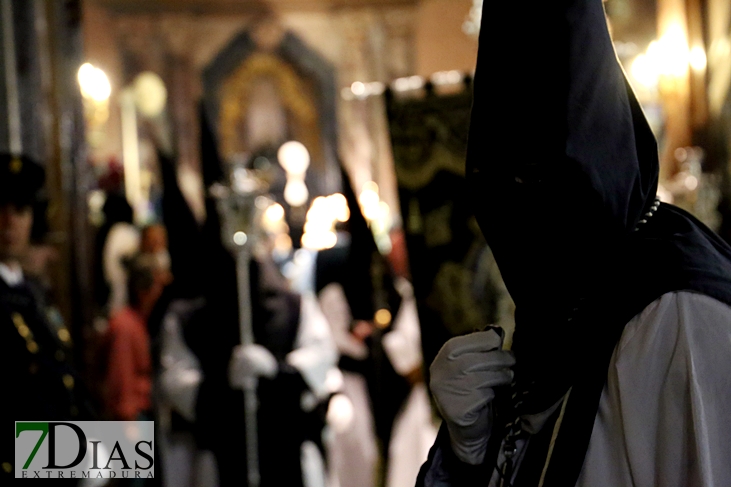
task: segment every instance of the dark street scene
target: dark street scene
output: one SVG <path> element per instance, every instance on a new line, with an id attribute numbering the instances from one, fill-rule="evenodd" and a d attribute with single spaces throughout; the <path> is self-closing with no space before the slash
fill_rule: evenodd
<path id="1" fill-rule="evenodd" d="M 44 477 L 46 483 L 86 487 L 731 487 L 731 0 L 606 0 L 516 1 L 452 0 L 0 0 L 0 365 L 5 381 L 0 458 L 0 485 Z"/>

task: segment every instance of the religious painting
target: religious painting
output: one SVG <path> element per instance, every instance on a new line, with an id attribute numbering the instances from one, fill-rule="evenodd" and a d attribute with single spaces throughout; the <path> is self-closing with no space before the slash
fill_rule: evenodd
<path id="1" fill-rule="evenodd" d="M 296 247 L 300 245 L 307 208 L 315 197 L 340 191 L 340 175 L 336 149 L 336 95 L 335 72 L 333 66 L 291 32 L 278 25 L 268 24 L 266 29 L 256 26 L 235 36 L 215 57 L 203 72 L 202 132 L 205 139 L 200 151 L 205 186 L 221 180 L 228 171 L 225 166 L 235 163 L 262 170 L 268 175 L 270 195 L 284 208 L 292 244 Z M 295 141 L 305 147 L 310 161 L 304 174 L 288 174 L 278 158 L 278 150 L 288 141 Z M 290 190 L 289 204 L 284 192 L 295 178 L 298 183 L 297 199 Z"/>
<path id="2" fill-rule="evenodd" d="M 310 83 L 298 74 L 290 64 L 271 53 L 256 52 L 247 58 L 222 84 L 220 95 L 219 125 L 221 152 L 225 159 L 229 160 L 239 154 L 253 155 L 271 148 L 275 150 L 287 140 L 297 140 L 306 146 L 313 161 L 322 161 L 321 146 L 318 127 L 318 114 Z"/>

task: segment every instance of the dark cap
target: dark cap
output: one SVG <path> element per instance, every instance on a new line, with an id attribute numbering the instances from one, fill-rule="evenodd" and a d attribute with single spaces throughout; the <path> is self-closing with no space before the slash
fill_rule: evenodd
<path id="1" fill-rule="evenodd" d="M 40 165 L 29 158 L 25 156 L 15 156 L 5 153 L 0 153 L 0 204 L 13 203 L 19 205 L 31 205 L 40 200 L 40 190 L 42 189 L 45 179 L 45 171 Z"/>

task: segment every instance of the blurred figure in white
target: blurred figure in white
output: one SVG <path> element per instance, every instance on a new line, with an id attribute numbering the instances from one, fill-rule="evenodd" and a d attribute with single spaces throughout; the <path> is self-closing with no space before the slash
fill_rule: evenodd
<path id="1" fill-rule="evenodd" d="M 437 428 L 434 422 L 427 392 L 421 373 L 423 367 L 420 330 L 415 301 L 410 283 L 405 278 L 396 278 L 396 287 L 402 299 L 391 330 L 383 336 L 382 342 L 388 358 L 397 373 L 408 379 L 412 387 L 406 400 L 395 419 L 389 448 L 385 486 L 390 487 L 400 487 L 413 482 L 437 434 Z M 328 417 L 333 433 L 329 456 L 331 468 L 331 487 L 371 487 L 375 485 L 378 459 L 378 446 L 367 383 L 364 375 L 346 369 L 342 371 L 343 383 L 340 393 L 331 401 Z M 364 360 L 369 354 L 368 346 L 350 329 L 353 320 L 343 288 L 339 283 L 331 283 L 320 291 L 319 296 L 321 307 L 330 324 L 334 338 L 341 356 L 356 360 Z"/>
<path id="2" fill-rule="evenodd" d="M 299 267 L 298 280 L 314 287 L 340 353 L 339 367 L 343 377 L 341 392 L 332 399 L 328 416 L 332 432 L 329 448 L 332 487 L 372 487 L 376 485 L 391 487 L 411 484 L 427 455 L 429 446 L 437 435 L 423 381 L 420 329 L 413 292 L 407 279 L 395 276 L 406 274 L 402 259 L 397 258 L 390 262 L 380 254 L 354 193 L 347 174 L 343 171 L 343 195 L 348 205 L 349 219 L 341 227 L 334 247 L 319 251 L 314 259 L 295 258 Z"/>
<path id="3" fill-rule="evenodd" d="M 132 209 L 122 195 L 109 195 L 104 206 L 104 211 L 108 218 L 113 218 L 109 223 L 108 232 L 103 242 L 102 261 L 104 279 L 109 289 L 109 293 L 106 307 L 109 315 L 128 304 L 127 285 L 127 274 L 122 261 L 132 258 L 140 249 L 140 232 L 132 223 Z"/>
<path id="4" fill-rule="evenodd" d="M 343 378 L 341 390 L 331 401 L 328 413 L 328 423 L 332 429 L 332 436 L 329 445 L 329 459 L 331 487 L 371 487 L 375 486 L 378 451 L 375 429 L 367 383 L 363 374 L 343 368 L 342 373 Z M 347 300 L 341 284 L 334 282 L 323 288 L 319 294 L 320 305 L 331 328 L 333 337 L 341 356 L 357 361 L 365 359 L 369 352 L 365 343 L 349 330 L 353 320 Z"/>
<path id="5" fill-rule="evenodd" d="M 402 298 L 401 306 L 394 320 L 393 329 L 383 337 L 383 346 L 394 369 L 401 375 L 408 378 L 412 386 L 409 396 L 395 421 L 388 456 L 388 467 L 385 487 L 410 486 L 414 481 L 422 464 L 426 460 L 430 448 L 436 438 L 438 430 L 433 418 L 429 399 L 422 372 L 423 363 L 420 327 L 412 285 L 404 278 L 400 277 L 395 280 L 396 288 Z"/>

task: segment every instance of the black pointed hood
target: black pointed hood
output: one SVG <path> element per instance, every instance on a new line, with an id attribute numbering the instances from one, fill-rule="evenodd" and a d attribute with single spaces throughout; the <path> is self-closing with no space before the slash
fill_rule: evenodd
<path id="1" fill-rule="evenodd" d="M 572 282 L 596 271 L 619 241 L 626 238 L 652 204 L 656 193 L 659 167 L 655 140 L 617 61 L 606 25 L 601 1 L 562 1 L 524 6 L 507 2 L 485 4 L 476 75 L 467 164 L 481 227 L 496 257 L 507 285 L 517 305 L 534 303 L 553 294 L 576 297 Z M 508 19 L 519 20 L 521 40 L 506 48 L 502 25 Z"/>
<path id="2" fill-rule="evenodd" d="M 158 159 L 160 164 L 163 186 L 162 208 L 163 220 L 168 233 L 169 249 L 171 261 L 171 271 L 174 277 L 176 290 L 182 296 L 188 297 L 197 295 L 201 290 L 200 285 L 205 266 L 201 257 L 203 246 L 200 227 L 179 186 L 177 178 L 174 158 L 158 151 Z"/>
<path id="3" fill-rule="evenodd" d="M 214 130 L 214 126 L 211 121 L 203 103 L 199 105 L 200 133 L 201 155 L 201 163 L 204 186 L 207 188 L 217 182 L 221 182 L 224 178 L 224 172 L 222 160 L 219 152 Z"/>

